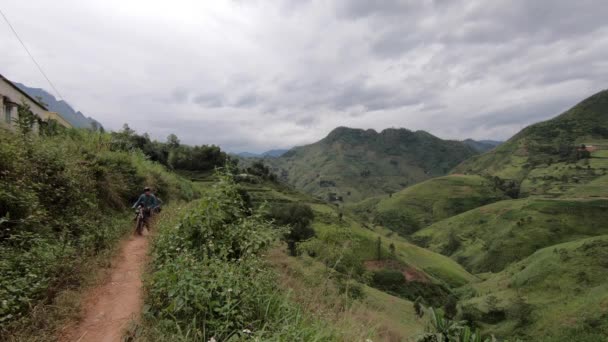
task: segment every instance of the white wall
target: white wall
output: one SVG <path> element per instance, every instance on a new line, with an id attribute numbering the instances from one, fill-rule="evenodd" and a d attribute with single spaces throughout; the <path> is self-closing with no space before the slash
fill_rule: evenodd
<path id="1" fill-rule="evenodd" d="M 42 119 L 47 119 L 49 115 L 47 111 L 36 102 L 31 100 L 16 89 L 2 78 L 0 78 L 0 125 L 5 126 L 12 126 L 12 123 L 7 123 L 5 114 L 5 105 L 9 102 L 20 104 L 24 102 L 30 106 L 31 111 Z M 11 106 L 11 113 L 13 119 L 17 117 L 17 107 L 13 103 Z"/>

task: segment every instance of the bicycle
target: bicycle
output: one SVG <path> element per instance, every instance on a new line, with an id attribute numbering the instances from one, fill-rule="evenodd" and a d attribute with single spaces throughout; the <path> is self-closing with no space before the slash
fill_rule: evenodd
<path id="1" fill-rule="evenodd" d="M 146 226 L 145 214 L 145 210 L 142 204 L 137 209 L 135 221 L 136 221 L 135 230 L 135 234 L 139 235 L 143 235 L 143 228 L 145 224 Z"/>

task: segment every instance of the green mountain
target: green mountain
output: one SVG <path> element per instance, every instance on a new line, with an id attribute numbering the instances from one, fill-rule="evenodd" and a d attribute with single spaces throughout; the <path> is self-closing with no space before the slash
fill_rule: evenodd
<path id="1" fill-rule="evenodd" d="M 454 173 L 478 174 L 494 176 L 511 181 L 518 187 L 521 196 L 538 195 L 560 196 L 571 188 L 590 181 L 606 173 L 608 169 L 608 90 L 604 90 L 586 99 L 571 109 L 553 119 L 529 126 L 498 147 L 484 154 L 470 158 L 455 168 Z"/>
<path id="2" fill-rule="evenodd" d="M 412 131 L 405 129 L 386 129 L 379 133 L 373 130 L 365 130 L 340 127 L 335 129 L 325 138 L 313 144 L 294 148 L 280 157 L 267 161 L 281 178 L 299 189 L 318 197 L 332 201 L 355 202 L 369 197 L 396 192 L 410 185 L 438 176 L 446 175 L 455 165 L 476 154 L 475 150 L 461 142 L 455 141 L 443 140 L 423 131 Z"/>
<path id="3" fill-rule="evenodd" d="M 478 141 L 471 139 L 467 139 L 463 141 L 463 142 L 477 151 L 481 153 L 489 151 L 493 149 L 503 143 L 503 142 L 499 141 L 489 140 L 482 140 Z"/>

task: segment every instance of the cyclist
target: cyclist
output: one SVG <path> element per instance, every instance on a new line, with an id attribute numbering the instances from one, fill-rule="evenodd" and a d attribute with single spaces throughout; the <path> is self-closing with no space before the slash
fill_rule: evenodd
<path id="1" fill-rule="evenodd" d="M 157 198 L 151 191 L 150 187 L 144 187 L 144 193 L 140 195 L 138 199 L 132 208 L 136 208 L 141 205 L 144 210 L 144 223 L 149 230 L 149 225 L 148 220 L 151 214 L 152 210 L 159 208 L 160 204 Z"/>

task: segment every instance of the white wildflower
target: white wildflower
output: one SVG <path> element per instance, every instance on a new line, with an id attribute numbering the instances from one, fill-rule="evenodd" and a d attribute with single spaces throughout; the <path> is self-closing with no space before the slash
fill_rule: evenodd
<path id="1" fill-rule="evenodd" d="M 231 293 L 233 291 L 230 287 L 227 291 L 227 292 Z"/>
<path id="2" fill-rule="evenodd" d="M 246 334 L 250 334 L 253 332 L 251 330 L 247 329 L 243 329 L 243 331 L 242 332 Z"/>
<path id="3" fill-rule="evenodd" d="M 374 342 L 370 339 L 366 339 L 365 342 Z"/>
<path id="4" fill-rule="evenodd" d="M 212 337 L 207 341 L 210 342 L 217 342 L 215 338 L 213 337 Z"/>

